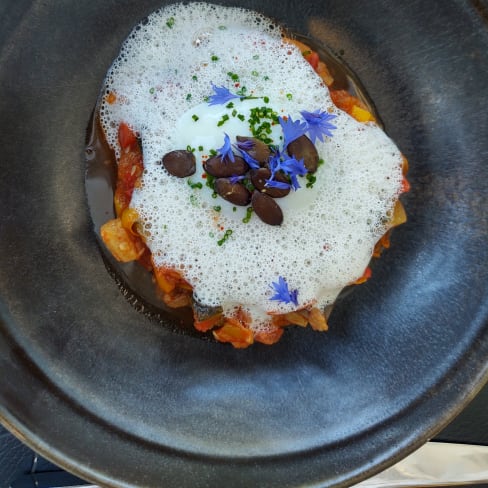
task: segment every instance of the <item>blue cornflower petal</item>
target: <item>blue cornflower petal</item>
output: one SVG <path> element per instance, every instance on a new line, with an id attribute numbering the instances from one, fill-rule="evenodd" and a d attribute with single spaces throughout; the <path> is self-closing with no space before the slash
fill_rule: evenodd
<path id="1" fill-rule="evenodd" d="M 305 166 L 303 159 L 298 160 L 294 157 L 286 159 L 280 163 L 281 170 L 287 175 L 288 175 L 291 181 L 291 185 L 296 192 L 301 187 L 298 181 L 297 176 L 304 176 L 308 171 Z"/>
<path id="2" fill-rule="evenodd" d="M 208 97 L 209 105 L 216 105 L 225 104 L 233 99 L 240 99 L 245 97 L 237 95 L 231 93 L 228 89 L 223 86 L 219 87 L 212 83 L 212 87 L 214 94 Z"/>
<path id="3" fill-rule="evenodd" d="M 233 162 L 235 162 L 235 158 L 233 152 L 232 153 L 232 148 L 229 136 L 225 133 L 224 134 L 224 145 L 216 151 L 221 158 L 221 160 L 228 159 Z"/>
<path id="4" fill-rule="evenodd" d="M 279 122 L 282 128 L 284 137 L 284 147 L 285 149 L 288 145 L 299 137 L 305 134 L 307 128 L 307 124 L 298 120 L 294 121 L 292 119 L 289 115 L 286 120 L 279 116 Z"/>
<path id="5" fill-rule="evenodd" d="M 269 159 L 268 164 L 268 166 L 271 172 L 271 178 L 269 179 L 273 179 L 277 171 L 281 170 L 281 154 L 279 150 L 276 150 Z"/>
<path id="6" fill-rule="evenodd" d="M 269 300 L 280 301 L 286 304 L 292 303 L 298 307 L 298 290 L 289 291 L 287 282 L 282 276 L 278 277 L 278 282 L 272 282 L 271 287 L 275 293 Z"/>
<path id="7" fill-rule="evenodd" d="M 304 176 L 308 171 L 304 164 L 304 159 L 298 160 L 294 157 L 291 157 L 281 162 L 281 168 L 285 173 L 290 174 L 294 174 Z"/>
<path id="8" fill-rule="evenodd" d="M 301 111 L 301 114 L 306 123 L 308 133 L 313 144 L 318 139 L 323 142 L 323 136 L 333 137 L 332 131 L 337 127 L 329 122 L 337 116 L 324 111 L 317 110 L 313 112 Z"/>
<path id="9" fill-rule="evenodd" d="M 246 162 L 252 169 L 259 169 L 260 167 L 259 163 L 246 152 L 247 151 L 240 148 L 249 142 L 253 145 L 252 141 L 246 141 L 242 143 L 238 142 L 236 146 L 235 146 L 239 151 L 242 157 Z"/>
<path id="10" fill-rule="evenodd" d="M 237 182 L 241 181 L 247 177 L 244 175 L 239 176 L 235 175 L 230 177 L 229 180 L 232 184 L 239 183 Z"/>
<path id="11" fill-rule="evenodd" d="M 237 144 L 238 149 L 242 151 L 248 151 L 254 148 L 255 144 L 254 140 L 248 139 L 244 141 L 238 141 Z"/>
<path id="12" fill-rule="evenodd" d="M 298 181 L 296 174 L 290 174 L 291 184 L 295 192 L 296 191 L 301 187 Z"/>
<path id="13" fill-rule="evenodd" d="M 285 182 L 276 181 L 271 179 L 269 179 L 265 180 L 265 187 L 272 188 L 282 189 L 284 190 L 288 189 L 292 186 L 291 185 Z"/>

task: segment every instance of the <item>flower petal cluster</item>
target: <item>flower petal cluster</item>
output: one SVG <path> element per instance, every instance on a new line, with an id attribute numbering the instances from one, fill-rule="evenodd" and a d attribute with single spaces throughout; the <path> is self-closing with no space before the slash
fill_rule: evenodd
<path id="1" fill-rule="evenodd" d="M 284 149 L 292 142 L 306 133 L 307 128 L 307 124 L 297 120 L 295 121 L 289 116 L 285 118 L 281 117 L 278 119 L 282 129 L 284 137 Z"/>
<path id="2" fill-rule="evenodd" d="M 217 150 L 218 155 L 220 156 L 222 161 L 225 159 L 229 159 L 231 162 L 235 162 L 235 158 L 233 153 L 232 151 L 232 147 L 229 136 L 225 133 L 224 134 L 224 143 L 222 147 Z"/>
<path id="3" fill-rule="evenodd" d="M 290 290 L 286 281 L 283 277 L 279 276 L 277 282 L 272 282 L 271 287 L 275 293 L 270 299 L 274 301 L 280 301 L 286 304 L 291 303 L 298 307 L 298 290 Z"/>
<path id="4" fill-rule="evenodd" d="M 254 144 L 252 141 L 248 140 L 247 141 L 239 142 L 235 145 L 236 148 L 239 152 L 242 157 L 249 166 L 250 168 L 255 169 L 259 169 L 260 167 L 258 161 L 253 158 L 247 151 L 251 150 L 253 148 Z"/>
<path id="5" fill-rule="evenodd" d="M 300 188 L 297 176 L 305 176 L 308 171 L 305 166 L 303 160 L 298 160 L 294 157 L 283 156 L 279 151 L 276 151 L 269 161 L 269 167 L 271 171 L 271 177 L 266 182 L 266 186 L 275 188 L 286 189 L 292 187 L 295 191 Z M 285 174 L 290 180 L 291 184 L 280 182 L 275 180 L 276 174 L 280 171 Z"/>
<path id="6" fill-rule="evenodd" d="M 240 99 L 245 97 L 241 96 L 231 93 L 230 90 L 222 86 L 219 87 L 212 83 L 212 87 L 214 94 L 209 96 L 208 102 L 210 106 L 215 105 L 225 104 L 234 99 Z"/>
<path id="7" fill-rule="evenodd" d="M 236 175 L 229 177 L 229 181 L 233 184 L 235 184 L 245 179 L 247 177 L 244 175 Z"/>
<path id="8" fill-rule="evenodd" d="M 324 111 L 317 110 L 313 112 L 303 111 L 300 112 L 306 123 L 306 130 L 313 144 L 317 139 L 323 142 L 323 136 L 333 137 L 332 131 L 338 127 L 329 122 L 337 116 Z"/>

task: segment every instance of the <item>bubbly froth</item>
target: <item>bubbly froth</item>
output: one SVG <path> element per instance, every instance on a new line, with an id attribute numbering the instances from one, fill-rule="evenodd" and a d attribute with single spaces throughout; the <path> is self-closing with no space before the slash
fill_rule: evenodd
<path id="1" fill-rule="evenodd" d="M 270 313 L 283 313 L 298 308 L 294 305 L 272 301 L 271 283 L 281 276 L 298 292 L 299 308 L 313 304 L 322 307 L 332 303 L 342 288 L 361 276 L 370 259 L 374 245 L 385 230 L 401 186 L 401 154 L 392 141 L 375 124 L 361 124 L 333 106 L 327 88 L 295 47 L 284 43 L 279 28 L 263 15 L 238 8 L 221 7 L 202 3 L 171 5 L 153 14 L 130 34 L 106 79 L 106 91 L 116 95 L 116 103 L 101 102 L 100 119 L 109 144 L 118 152 L 117 127 L 121 121 L 128 123 L 141 137 L 145 169 L 141 186 L 135 190 L 131 204 L 139 213 L 147 240 L 156 264 L 176 268 L 192 284 L 196 301 L 209 306 L 223 305 L 224 313 L 231 314 L 238 305 L 252 312 L 254 330 L 263 328 Z M 279 200 L 285 216 L 282 225 L 273 227 L 253 216 L 248 224 L 243 222 L 244 210 L 234 209 L 232 204 L 212 197 L 212 191 L 205 186 L 202 159 L 222 145 L 224 132 L 231 137 L 251 135 L 248 120 L 249 110 L 264 105 L 263 99 L 235 100 L 234 107 L 243 119 L 230 115 L 228 122 L 219 126 L 222 115 L 230 111 L 224 105 L 209 107 L 205 101 L 212 92 L 212 84 L 229 88 L 234 93 L 245 88 L 247 94 L 269 99 L 266 105 L 279 115 L 299 118 L 302 110 L 313 111 L 318 109 L 336 114 L 333 136 L 315 144 L 324 164 L 318 169 L 313 189 L 306 188 L 306 178 L 300 178 L 301 189 Z M 170 176 L 160 164 L 163 155 L 175 149 L 184 149 L 188 146 L 195 149 L 198 169 L 190 181 L 202 183 L 203 188 L 193 187 L 184 179 Z M 273 128 L 273 143 L 279 146 L 281 133 L 278 126 Z M 228 73 L 238 74 L 238 84 Z"/>

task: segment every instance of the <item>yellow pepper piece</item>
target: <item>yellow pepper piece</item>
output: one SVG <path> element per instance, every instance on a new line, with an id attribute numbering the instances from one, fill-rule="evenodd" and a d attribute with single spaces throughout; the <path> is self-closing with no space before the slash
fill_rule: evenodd
<path id="1" fill-rule="evenodd" d="M 216 339 L 221 342 L 229 342 L 236 348 L 245 348 L 254 343 L 254 336 L 253 332 L 242 325 L 238 320 L 231 318 L 227 318 L 221 328 L 213 331 L 213 334 Z"/>
<path id="2" fill-rule="evenodd" d="M 140 258 L 144 252 L 145 248 L 141 240 L 134 237 L 122 226 L 121 220 L 119 218 L 110 220 L 101 226 L 100 233 L 103 241 L 108 249 L 117 260 L 123 262 L 128 262 L 136 260 Z"/>
<path id="3" fill-rule="evenodd" d="M 122 227 L 134 235 L 139 235 L 133 226 L 137 223 L 139 217 L 137 211 L 132 208 L 128 207 L 122 211 L 121 218 Z"/>
<path id="4" fill-rule="evenodd" d="M 351 112 L 351 116 L 360 122 L 371 122 L 369 121 L 375 122 L 376 120 L 372 114 L 368 111 L 358 106 L 359 105 L 354 105 L 352 108 Z"/>
<path id="5" fill-rule="evenodd" d="M 404 223 L 407 221 L 407 216 L 404 208 L 402 204 L 398 199 L 395 205 L 392 218 L 390 222 L 391 227 L 395 227 Z"/>

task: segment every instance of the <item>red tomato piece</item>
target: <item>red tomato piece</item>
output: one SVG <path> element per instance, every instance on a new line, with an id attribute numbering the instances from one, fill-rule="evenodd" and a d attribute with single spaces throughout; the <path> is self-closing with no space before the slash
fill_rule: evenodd
<path id="1" fill-rule="evenodd" d="M 122 150 L 133 147 L 137 144 L 137 138 L 135 134 L 126 123 L 122 122 L 119 126 L 118 133 L 118 139 Z"/>
<path id="2" fill-rule="evenodd" d="M 307 60 L 314 70 L 317 70 L 319 62 L 319 56 L 317 52 L 313 51 L 309 54 L 305 55 L 305 59 Z"/>

